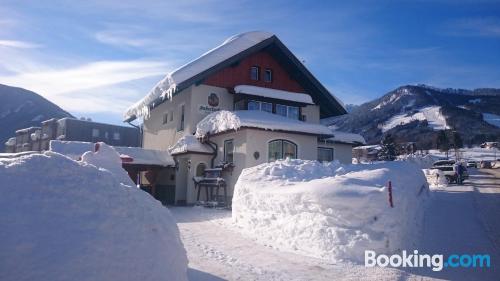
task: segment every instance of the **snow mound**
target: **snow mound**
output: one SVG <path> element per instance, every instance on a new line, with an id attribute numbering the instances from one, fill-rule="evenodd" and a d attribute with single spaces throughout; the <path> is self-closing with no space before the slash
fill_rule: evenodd
<path id="1" fill-rule="evenodd" d="M 95 144 L 91 142 L 70 141 L 51 140 L 49 144 L 49 150 L 55 152 L 62 154 L 74 160 L 80 160 L 82 155 L 86 152 L 95 150 Z"/>
<path id="2" fill-rule="evenodd" d="M 209 153 L 212 154 L 213 150 L 209 147 L 208 146 L 201 143 L 195 136 L 191 135 L 186 135 L 181 138 L 172 146 L 168 149 L 169 153 L 173 155 L 182 153 L 191 152 Z"/>
<path id="3" fill-rule="evenodd" d="M 91 164 L 95 166 L 99 169 L 110 173 L 121 183 L 127 186 L 131 187 L 135 186 L 134 182 L 133 182 L 128 174 L 122 166 L 122 161 L 120 156 L 114 148 L 104 143 L 100 142 L 97 144 L 99 148 L 97 152 L 88 151 L 83 154 L 81 158 L 81 161 Z"/>
<path id="4" fill-rule="evenodd" d="M 0 279 L 7 280 L 187 280 L 187 258 L 175 222 L 168 209 L 141 190 L 124 186 L 108 172 L 86 163 L 72 160 L 60 154 L 48 151 L 42 154 L 34 154 L 11 159 L 0 159 L 0 229 Z"/>
<path id="5" fill-rule="evenodd" d="M 233 36 L 224 41 L 221 45 L 205 53 L 196 59 L 167 74 L 165 78 L 156 84 L 154 88 L 142 99 L 127 109 L 123 118 L 128 119 L 134 117 L 149 117 L 149 106 L 158 99 L 171 99 L 172 94 L 176 91 L 178 85 L 192 77 L 254 46 L 263 41 L 272 37 L 272 33 L 261 31 L 252 31 Z"/>
<path id="6" fill-rule="evenodd" d="M 262 111 L 250 110 L 232 111 L 234 112 L 221 110 L 208 115 L 197 124 L 196 137 L 201 138 L 208 134 L 215 134 L 231 130 L 237 130 L 242 127 L 269 130 L 286 131 L 304 133 L 327 136 L 332 136 L 333 134 L 329 128 L 323 125 L 308 123 L 292 119 Z"/>
<path id="7" fill-rule="evenodd" d="M 449 184 L 448 183 L 444 174 L 442 170 L 436 169 L 423 169 L 423 171 L 426 177 L 430 187 L 435 188 L 440 188 L 445 187 Z"/>
<path id="8" fill-rule="evenodd" d="M 399 162 L 341 166 L 336 163 L 322 164 L 316 161 L 294 160 L 287 159 L 271 163 L 267 163 L 243 170 L 235 187 L 232 205 L 232 214 L 233 220 L 243 233 L 275 248 L 327 260 L 331 262 L 346 260 L 363 263 L 365 249 L 374 250 L 378 253 L 390 253 L 403 249 L 414 249 L 420 237 L 420 231 L 423 221 L 424 205 L 428 196 L 428 187 L 425 176 L 419 168 L 411 163 Z M 388 201 L 388 189 L 385 184 L 392 180 L 394 209 L 390 207 Z"/>

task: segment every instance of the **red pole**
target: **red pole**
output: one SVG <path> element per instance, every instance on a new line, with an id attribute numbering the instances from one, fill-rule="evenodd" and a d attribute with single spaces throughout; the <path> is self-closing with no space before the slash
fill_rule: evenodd
<path id="1" fill-rule="evenodd" d="M 390 207 L 392 208 L 394 207 L 393 203 L 392 190 L 392 183 L 390 180 L 388 183 L 388 192 L 389 196 L 388 198 Z"/>

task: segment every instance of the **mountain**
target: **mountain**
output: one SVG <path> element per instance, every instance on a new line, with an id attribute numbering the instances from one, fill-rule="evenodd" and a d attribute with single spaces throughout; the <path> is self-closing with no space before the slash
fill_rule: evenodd
<path id="1" fill-rule="evenodd" d="M 471 90 L 459 89 L 442 89 L 425 85 L 407 85 L 398 88 L 374 100 L 353 108 L 350 113 L 342 116 L 322 120 L 323 123 L 339 130 L 362 134 L 369 144 L 379 143 L 384 134 L 392 134 L 398 142 L 407 142 L 412 141 L 416 142 L 418 147 L 425 149 L 435 147 L 434 142 L 438 130 L 447 129 L 455 130 L 460 133 L 465 145 L 479 144 L 485 141 L 491 141 L 500 140 L 500 89 L 484 88 Z"/>
<path id="2" fill-rule="evenodd" d="M 39 95 L 31 91 L 24 89 L 0 84 L 0 152 L 4 150 L 4 144 L 9 138 L 14 136 L 16 130 L 34 126 L 41 126 L 40 122 L 52 118 L 74 117 L 56 105 Z"/>

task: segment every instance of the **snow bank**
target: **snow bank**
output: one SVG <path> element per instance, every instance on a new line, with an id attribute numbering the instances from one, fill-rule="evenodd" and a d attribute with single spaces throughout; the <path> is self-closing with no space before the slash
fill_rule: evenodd
<path id="1" fill-rule="evenodd" d="M 181 138 L 172 146 L 168 149 L 169 153 L 173 155 L 182 153 L 191 152 L 209 153 L 212 154 L 213 150 L 209 147 L 208 146 L 201 143 L 195 136 L 191 135 L 186 135 Z"/>
<path id="2" fill-rule="evenodd" d="M 330 136 L 334 134 L 332 132 L 328 127 L 317 124 L 308 123 L 261 111 L 248 110 L 234 111 L 226 111 L 222 110 L 209 114 L 197 124 L 197 128 L 195 136 L 199 138 L 203 137 L 208 134 L 214 134 L 231 130 L 237 130 L 242 127 L 253 128 L 257 128 L 267 130 L 272 130 L 287 131 Z"/>
<path id="3" fill-rule="evenodd" d="M 414 164 L 418 166 L 422 169 L 427 169 L 432 167 L 433 163 L 439 160 L 442 160 L 442 157 L 440 157 L 429 154 L 422 156 L 420 155 L 410 154 L 408 155 L 401 155 L 397 157 L 398 162 L 399 161 L 406 161 Z"/>
<path id="4" fill-rule="evenodd" d="M 335 163 L 323 164 L 316 161 L 296 160 L 287 159 L 257 166 L 243 170 L 235 187 L 232 206 L 234 222 L 245 234 L 273 247 L 323 259 L 333 262 L 343 260 L 363 262 L 365 250 L 370 249 L 382 253 L 390 253 L 402 249 L 414 249 L 420 237 L 420 230 L 422 225 L 424 205 L 428 195 L 428 187 L 422 171 L 415 165 L 403 162 L 395 162 L 366 165 L 357 165 L 341 166 Z M 388 190 L 385 186 L 390 179 L 393 185 L 394 208 L 390 208 L 388 202 Z"/>
<path id="5" fill-rule="evenodd" d="M 430 187 L 435 188 L 447 187 L 448 183 L 444 174 L 442 170 L 436 169 L 423 169 L 424 174 Z"/>
<path id="6" fill-rule="evenodd" d="M 273 36 L 272 33 L 260 31 L 252 31 L 233 36 L 224 41 L 221 45 L 205 53 L 196 59 L 182 66 L 170 73 L 162 80 L 142 99 L 127 109 L 124 115 L 125 120 L 134 117 L 149 117 L 149 106 L 158 99 L 169 99 L 179 84 L 200 73 L 244 51 Z"/>
<path id="7" fill-rule="evenodd" d="M 81 161 L 91 164 L 95 166 L 99 169 L 110 173 L 121 183 L 127 186 L 131 187 L 135 186 L 134 182 L 133 182 L 128 174 L 122 166 L 122 161 L 119 155 L 114 148 L 101 142 L 102 143 L 98 143 L 99 147 L 98 151 L 94 152 L 90 151 L 85 152 L 81 157 Z"/>
<path id="8" fill-rule="evenodd" d="M 88 151 L 95 151 L 95 144 L 91 142 L 69 141 L 51 140 L 49 144 L 49 150 L 57 153 L 62 154 L 74 160 L 79 160 L 84 153 Z"/>
<path id="9" fill-rule="evenodd" d="M 186 254 L 179 236 L 179 231 L 169 211 L 149 195 L 139 189 L 126 187 L 120 184 L 118 180 L 109 173 L 86 163 L 72 160 L 60 154 L 48 151 L 43 154 L 36 154 L 10 159 L 0 159 L 0 229 L 0 280 L 187 280 L 187 261 Z M 93 160 L 99 159 L 98 153 Z"/>

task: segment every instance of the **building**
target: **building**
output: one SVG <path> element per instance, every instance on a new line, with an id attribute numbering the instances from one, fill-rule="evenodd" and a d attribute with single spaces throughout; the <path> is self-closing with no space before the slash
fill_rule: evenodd
<path id="1" fill-rule="evenodd" d="M 320 119 L 345 114 L 345 108 L 307 69 L 275 35 L 265 32 L 248 32 L 229 38 L 221 45 L 167 75 L 142 99 L 128 109 L 125 114 L 125 123 L 143 116 L 143 147 L 148 149 L 168 150 L 175 159 L 174 176 L 164 176 L 171 181 L 175 177 L 175 203 L 192 203 L 197 202 L 196 177 L 203 176 L 204 169 L 220 167 L 230 197 L 241 171 L 245 168 L 287 157 L 326 161 L 338 160 L 350 164 L 352 160 L 352 146 L 365 143 L 361 136 L 345 135 L 320 124 Z M 143 184 L 148 180 L 142 176 Z"/>
<path id="2" fill-rule="evenodd" d="M 71 118 L 66 118 L 58 119 L 52 118 L 41 122 L 41 127 L 32 127 L 16 131 L 16 136 L 8 140 L 5 144 L 5 151 L 9 153 L 15 153 L 27 151 L 42 151 L 49 150 L 49 146 L 50 140 L 76 141 L 91 142 L 104 142 L 113 146 L 121 146 L 136 147 L 140 145 L 140 136 L 139 129 L 133 127 L 121 126 Z"/>

